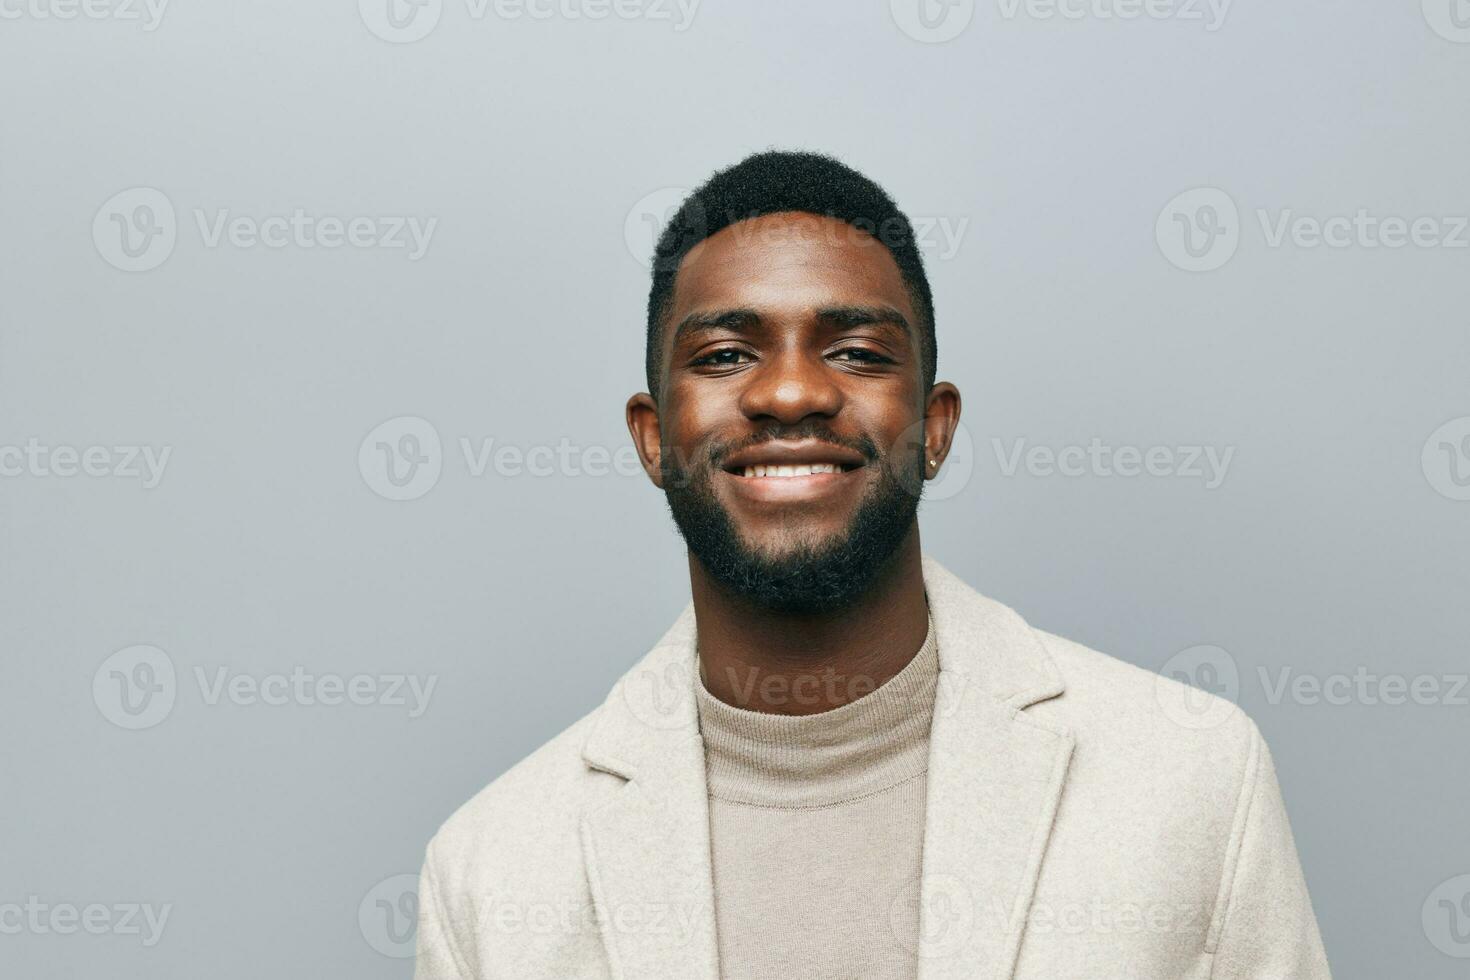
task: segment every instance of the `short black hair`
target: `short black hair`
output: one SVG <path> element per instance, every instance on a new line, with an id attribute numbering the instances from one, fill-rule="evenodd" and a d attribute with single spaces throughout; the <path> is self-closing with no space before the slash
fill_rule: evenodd
<path id="1" fill-rule="evenodd" d="M 925 391 L 935 383 L 937 362 L 932 295 L 910 220 L 878 184 L 831 156 L 808 152 L 765 150 L 714 174 L 685 200 L 659 236 L 652 262 L 652 281 L 647 310 L 646 372 L 649 392 L 658 398 L 663 326 L 671 305 L 677 272 L 682 259 L 700 242 L 741 221 L 781 212 L 802 212 L 839 219 L 873 236 L 885 245 L 895 260 L 919 319 L 922 370 Z"/>

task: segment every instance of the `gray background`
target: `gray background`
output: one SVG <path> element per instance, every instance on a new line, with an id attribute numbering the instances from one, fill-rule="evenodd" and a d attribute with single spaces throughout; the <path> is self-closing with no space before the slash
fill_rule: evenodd
<path id="1" fill-rule="evenodd" d="M 474 17 L 464 0 L 446 0 L 437 28 L 414 44 L 380 39 L 353 3 L 172 1 L 154 30 L 127 19 L 44 18 L 11 0 L 0 25 L 0 445 L 172 447 L 161 482 L 29 470 L 0 478 L 0 794 L 0 903 L 172 905 L 163 939 L 30 930 L 0 936 L 0 974 L 9 977 L 408 977 L 412 963 L 374 949 L 375 887 L 418 869 L 424 843 L 456 805 L 594 705 L 687 600 L 687 572 L 661 496 L 637 476 L 472 474 L 459 443 L 626 448 L 622 402 L 642 385 L 641 366 L 648 194 L 691 185 L 750 151 L 774 145 L 833 151 L 883 183 L 911 215 L 966 228 L 957 249 L 928 252 L 939 317 L 940 374 L 963 390 L 974 475 L 921 510 L 925 547 L 963 577 L 1043 627 L 1155 670 L 1199 644 L 1222 647 L 1240 673 L 1235 695 L 1271 742 L 1326 944 L 1338 978 L 1463 977 L 1469 948 L 1420 921 L 1432 892 L 1462 897 L 1470 867 L 1465 692 L 1431 705 L 1273 698 L 1258 669 L 1324 678 L 1357 670 L 1448 680 L 1467 671 L 1470 504 L 1420 454 L 1440 425 L 1470 416 L 1470 249 L 1270 246 L 1255 212 L 1416 217 L 1469 214 L 1470 46 L 1434 30 L 1420 3 L 1239 0 L 1216 31 L 1200 20 L 1010 17 L 991 0 L 946 44 L 909 36 L 884 1 L 761 4 L 706 0 L 682 32 L 670 20 Z M 415 262 L 401 249 L 208 246 L 193 214 L 268 217 L 301 208 L 318 217 L 438 217 L 429 250 Z M 1084 447 L 1095 437 L 1112 446 L 1234 446 L 1226 480 L 1004 472 L 992 443 Z M 261 678 L 299 668 L 314 675 L 436 675 L 438 685 L 420 718 L 398 705 L 207 702 L 195 668 Z M 1155 220 L 1174 195 L 1198 186 L 1223 189 L 1239 207 L 1239 249 L 1221 269 L 1183 272 L 1156 238 Z M 92 681 L 113 653 L 143 643 L 165 651 L 177 669 L 176 705 L 158 725 L 134 732 L 114 724 Z M 442 476 L 417 500 L 385 500 L 357 453 L 373 427 L 402 415 L 426 418 L 442 438 Z M 113 194 L 137 186 L 161 191 L 177 211 L 176 247 L 150 272 L 123 272 L 92 222 Z"/>

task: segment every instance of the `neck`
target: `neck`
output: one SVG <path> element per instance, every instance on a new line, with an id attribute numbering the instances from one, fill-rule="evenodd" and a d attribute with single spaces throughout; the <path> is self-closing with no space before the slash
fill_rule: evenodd
<path id="1" fill-rule="evenodd" d="M 928 626 L 928 609 L 924 591 L 918 528 L 916 522 L 885 569 L 855 604 L 834 613 L 798 614 L 774 611 L 754 604 L 710 577 L 691 554 L 689 561 L 702 678 L 706 689 L 721 701 L 744 709 L 791 715 L 813 714 L 842 706 L 876 689 L 906 666 L 924 643 Z"/>

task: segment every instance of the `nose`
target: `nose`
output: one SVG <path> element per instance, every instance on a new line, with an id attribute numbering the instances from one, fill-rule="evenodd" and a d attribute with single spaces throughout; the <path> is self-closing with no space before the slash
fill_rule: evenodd
<path id="1" fill-rule="evenodd" d="M 741 395 L 740 403 L 743 413 L 751 420 L 772 419 L 783 425 L 795 424 L 812 415 L 834 417 L 844 404 L 842 390 L 835 382 L 832 371 L 822 357 L 797 349 L 789 349 L 770 355 L 748 375 L 749 380 Z"/>

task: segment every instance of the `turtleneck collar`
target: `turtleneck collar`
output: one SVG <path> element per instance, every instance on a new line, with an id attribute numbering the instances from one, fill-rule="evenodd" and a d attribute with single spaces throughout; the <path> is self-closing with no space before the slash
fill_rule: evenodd
<path id="1" fill-rule="evenodd" d="M 936 634 L 931 617 L 922 647 L 902 670 L 873 691 L 835 709 L 811 715 L 783 715 L 737 708 L 713 696 L 696 673 L 695 686 L 700 728 L 705 744 L 707 779 L 712 797 L 759 806 L 802 807 L 834 805 L 878 792 L 926 772 L 930 730 L 939 668 Z"/>

